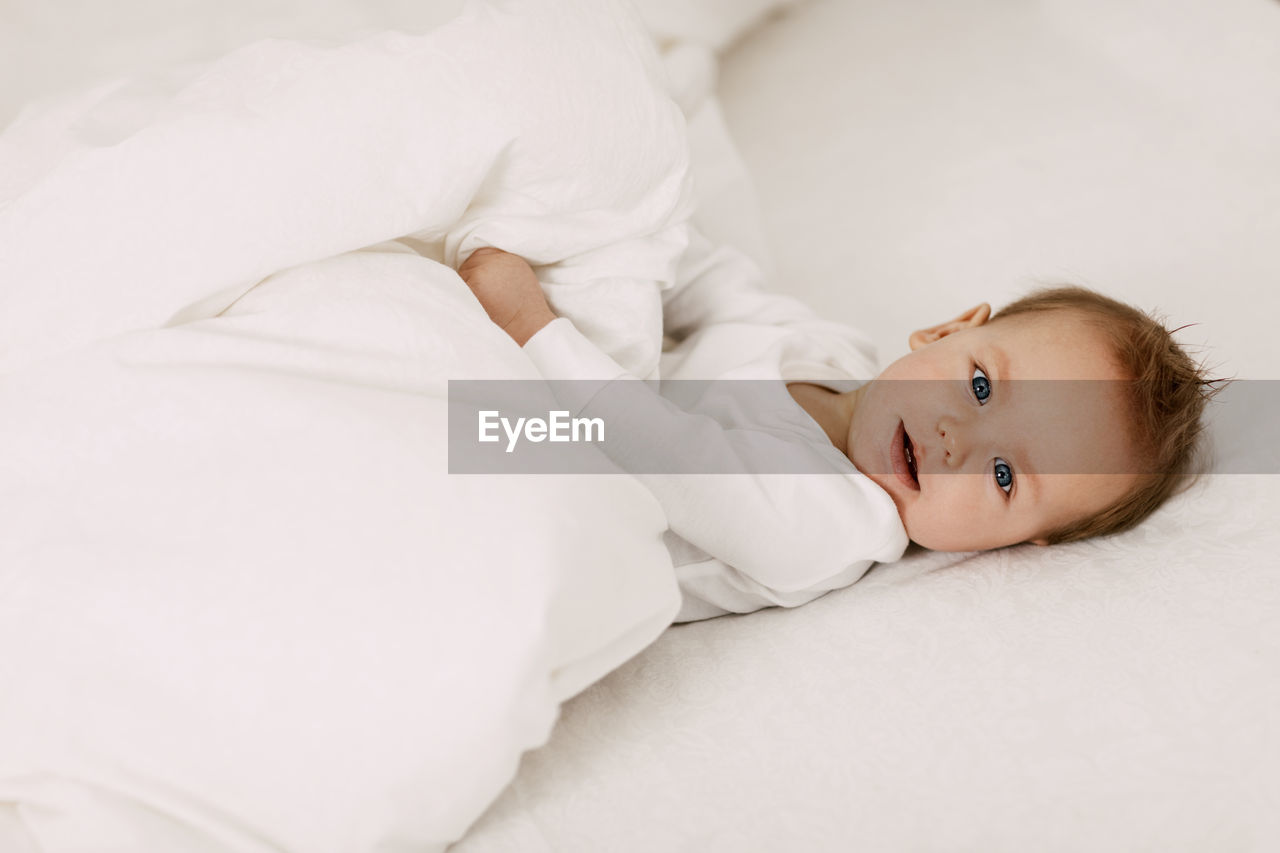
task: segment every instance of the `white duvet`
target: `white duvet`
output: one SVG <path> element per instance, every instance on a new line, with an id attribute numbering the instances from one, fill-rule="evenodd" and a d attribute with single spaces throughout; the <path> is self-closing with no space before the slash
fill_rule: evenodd
<path id="1" fill-rule="evenodd" d="M 671 620 L 679 600 L 661 535 L 666 522 L 655 500 L 630 477 L 468 477 L 447 475 L 447 379 L 537 377 L 519 348 L 496 329 L 449 266 L 476 245 L 498 245 L 531 257 L 569 311 L 600 292 L 654 306 L 678 256 L 688 197 L 682 116 L 667 96 L 646 35 L 612 2 L 475 3 L 461 20 L 423 37 L 392 33 L 337 48 L 262 42 L 170 84 L 111 86 L 20 119 L 0 142 L 0 633 L 0 850 L 8 851 L 379 851 L 436 849 L 459 837 L 513 775 L 521 752 L 545 742 L 562 701 L 645 647 Z M 642 361 L 647 349 L 614 349 Z"/>
<path id="2" fill-rule="evenodd" d="M 422 37 L 391 31 L 338 47 L 268 39 L 241 49 L 214 63 L 109 83 L 16 121 L 0 144 L 0 373 L 114 334 L 215 315 L 256 282 L 279 270 L 411 234 L 425 253 L 455 268 L 474 248 L 490 244 L 518 253 L 536 265 L 557 310 L 581 322 L 603 348 L 642 376 L 656 365 L 661 337 L 660 289 L 672 284 L 691 200 L 682 114 L 666 93 L 662 69 L 637 16 L 623 3 L 550 2 L 472 2 L 459 19 Z"/>

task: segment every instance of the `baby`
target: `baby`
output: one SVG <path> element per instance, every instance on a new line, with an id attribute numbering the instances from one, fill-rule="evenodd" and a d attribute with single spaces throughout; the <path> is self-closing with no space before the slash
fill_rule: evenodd
<path id="1" fill-rule="evenodd" d="M 629 460 L 688 447 L 712 464 L 703 470 L 729 473 L 751 453 L 786 454 L 794 471 L 822 468 L 843 477 L 696 477 L 641 474 L 669 516 L 668 540 L 685 600 L 677 622 L 776 605 L 795 606 L 858 580 L 874 562 L 898 560 L 911 540 L 929 549 L 972 552 L 1021 543 L 1054 544 L 1129 529 L 1190 480 L 1207 392 L 1200 369 L 1147 314 L 1083 288 L 1065 287 L 1033 293 L 993 315 L 987 303 L 909 336 L 910 352 L 864 384 L 844 390 L 850 378 L 875 374 L 869 345 L 854 329 L 822 320 L 795 299 L 763 291 L 754 266 L 733 249 L 714 249 L 695 233 L 681 289 L 664 296 L 664 323 L 678 343 L 663 359 L 663 377 L 773 379 L 792 399 L 748 410 L 720 405 L 712 417 L 655 402 L 637 429 L 634 391 L 625 410 L 605 392 L 561 403 L 614 424 L 633 424 L 608 453 Z M 486 248 L 473 254 L 458 271 L 488 313 L 549 379 L 624 379 L 627 373 L 552 311 L 530 266 L 514 255 Z"/>

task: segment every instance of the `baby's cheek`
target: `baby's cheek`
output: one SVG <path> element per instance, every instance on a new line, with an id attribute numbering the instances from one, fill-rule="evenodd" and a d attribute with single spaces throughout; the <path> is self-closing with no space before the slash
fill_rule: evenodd
<path id="1" fill-rule="evenodd" d="M 933 550 L 961 551 L 985 549 L 991 534 L 992 520 L 983 517 L 981 505 L 976 496 L 966 494 L 964 481 L 972 478 L 956 475 L 937 474 L 923 481 L 921 495 L 912 505 L 903 508 L 904 523 L 909 537 L 918 544 Z"/>

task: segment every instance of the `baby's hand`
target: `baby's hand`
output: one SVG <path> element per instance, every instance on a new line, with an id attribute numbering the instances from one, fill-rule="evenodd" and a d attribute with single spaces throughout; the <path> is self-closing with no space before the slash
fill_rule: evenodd
<path id="1" fill-rule="evenodd" d="M 471 289 L 491 319 L 522 346 L 538 331 L 556 317 L 547 302 L 541 287 L 530 265 L 520 257 L 494 248 L 482 248 L 475 251 L 458 270 L 460 276 Z"/>

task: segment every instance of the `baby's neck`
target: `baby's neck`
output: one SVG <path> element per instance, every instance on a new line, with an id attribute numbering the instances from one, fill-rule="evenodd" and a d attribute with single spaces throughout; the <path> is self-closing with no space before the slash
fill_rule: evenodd
<path id="1" fill-rule="evenodd" d="M 848 437 L 857 391 L 841 394 L 821 386 L 801 382 L 787 383 L 787 388 L 793 398 L 824 431 L 833 445 L 848 457 Z"/>

